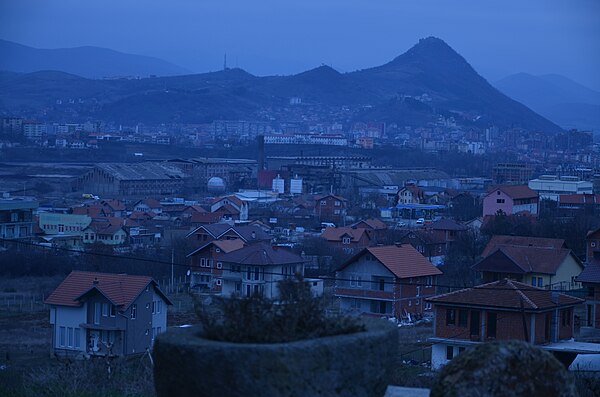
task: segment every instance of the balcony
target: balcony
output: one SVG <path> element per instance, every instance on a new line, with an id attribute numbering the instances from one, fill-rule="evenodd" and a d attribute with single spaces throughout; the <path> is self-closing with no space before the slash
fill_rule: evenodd
<path id="1" fill-rule="evenodd" d="M 394 301 L 394 293 L 392 292 L 376 290 L 367 289 L 349 288 L 335 288 L 335 295 L 339 297 L 344 297 L 361 298 L 372 299 L 385 300 Z"/>

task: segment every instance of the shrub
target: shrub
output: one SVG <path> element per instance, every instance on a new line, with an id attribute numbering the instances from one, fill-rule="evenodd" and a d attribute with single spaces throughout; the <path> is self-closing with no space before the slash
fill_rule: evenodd
<path id="1" fill-rule="evenodd" d="M 202 336 L 209 339 L 239 343 L 281 343 L 313 338 L 345 334 L 364 331 L 365 327 L 357 318 L 338 315 L 326 315 L 323 298 L 313 296 L 310 286 L 301 277 L 283 281 L 278 284 L 280 299 L 276 301 L 254 295 L 246 298 L 234 297 L 219 300 L 214 308 L 195 300 L 195 311 L 203 328 Z"/>

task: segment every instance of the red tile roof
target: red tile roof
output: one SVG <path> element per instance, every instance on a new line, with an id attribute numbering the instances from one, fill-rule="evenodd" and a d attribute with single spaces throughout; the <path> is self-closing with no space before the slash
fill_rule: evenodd
<path id="1" fill-rule="evenodd" d="M 582 303 L 584 300 L 563 294 L 559 294 L 550 290 L 539 288 L 515 281 L 505 279 L 498 281 L 452 292 L 440 295 L 428 299 L 426 300 L 438 304 L 460 305 L 476 307 L 490 307 L 510 309 L 510 310 L 521 309 L 522 305 L 525 310 L 544 310 L 551 309 L 562 306 L 570 306 Z M 555 301 L 553 301 L 553 295 L 555 295 Z"/>
<path id="2" fill-rule="evenodd" d="M 219 258 L 223 262 L 245 265 L 272 265 L 295 264 L 299 264 L 304 262 L 303 258 L 291 252 L 284 248 L 278 247 L 273 247 L 269 244 L 265 243 L 256 243 L 223 255 Z"/>
<path id="3" fill-rule="evenodd" d="M 571 194 L 567 195 L 559 195 L 559 203 L 562 204 L 587 205 L 600 204 L 600 195 L 588 194 Z"/>
<path id="4" fill-rule="evenodd" d="M 344 236 L 350 237 L 352 242 L 359 242 L 365 234 L 370 241 L 371 236 L 368 230 L 364 228 L 342 227 L 334 228 L 336 227 L 326 227 L 321 236 L 328 241 L 335 242 L 341 242 Z"/>
<path id="5" fill-rule="evenodd" d="M 137 276 L 133 275 L 78 271 L 72 271 L 67 277 L 45 301 L 45 304 L 76 307 L 81 306 L 82 302 L 77 300 L 83 295 L 95 288 L 112 302 L 123 310 L 127 309 L 147 286 L 152 283 L 157 291 L 165 300 L 168 304 L 172 304 L 168 299 L 160 290 L 156 282 L 150 276 Z M 97 280 L 97 284 L 93 283 Z"/>
<path id="6" fill-rule="evenodd" d="M 245 245 L 244 241 L 240 239 L 233 239 L 231 240 L 214 240 L 200 247 L 186 256 L 188 257 L 193 256 L 202 251 L 211 245 L 213 245 L 217 247 L 223 251 L 223 253 L 227 253 L 243 248 Z"/>
<path id="7" fill-rule="evenodd" d="M 483 258 L 495 251 L 501 246 L 516 246 L 527 247 L 550 248 L 557 249 L 566 248 L 565 241 L 564 239 L 558 239 L 535 237 L 518 236 L 496 235 L 495 234 L 487 245 L 482 254 Z"/>
<path id="8" fill-rule="evenodd" d="M 382 221 L 381 220 L 376 218 L 371 218 L 373 219 L 361 220 L 357 222 L 352 225 L 358 228 L 365 227 L 375 230 L 382 230 L 387 229 L 387 225 Z"/>
<path id="9" fill-rule="evenodd" d="M 538 273 L 554 275 L 565 260 L 570 254 L 578 263 L 579 261 L 572 255 L 571 250 L 562 248 L 558 249 L 552 248 L 527 247 L 513 246 L 499 246 L 497 250 L 483 259 L 472 267 L 477 271 L 505 272 L 512 273 Z M 508 271 L 512 267 L 512 271 Z"/>
<path id="10" fill-rule="evenodd" d="M 344 198 L 343 197 L 331 194 L 321 194 L 323 195 L 318 195 L 314 196 L 314 200 L 317 201 L 330 197 L 340 201 L 345 202 L 348 200 Z"/>
<path id="11" fill-rule="evenodd" d="M 403 279 L 407 278 L 439 275 L 443 273 L 430 262 L 413 247 L 409 244 L 398 245 L 369 247 L 364 249 L 341 266 L 338 270 L 342 270 L 357 260 L 364 255 L 368 253 L 372 254 L 376 259 L 393 273 L 397 277 Z"/>
<path id="12" fill-rule="evenodd" d="M 487 195 L 491 194 L 498 190 L 502 191 L 504 193 L 513 199 L 517 199 L 536 198 L 538 197 L 538 193 L 525 185 L 503 185 L 499 186 L 496 186 L 491 189 Z"/>

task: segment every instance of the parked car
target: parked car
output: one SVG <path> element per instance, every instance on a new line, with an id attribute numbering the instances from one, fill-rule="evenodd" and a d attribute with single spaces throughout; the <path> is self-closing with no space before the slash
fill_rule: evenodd
<path id="1" fill-rule="evenodd" d="M 418 218 L 416 222 L 416 225 L 424 225 L 425 223 L 425 219 L 423 218 Z"/>

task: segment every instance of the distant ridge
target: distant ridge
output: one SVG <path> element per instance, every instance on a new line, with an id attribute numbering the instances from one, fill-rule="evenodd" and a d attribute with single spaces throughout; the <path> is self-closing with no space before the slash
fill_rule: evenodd
<path id="1" fill-rule="evenodd" d="M 293 109 L 310 109 L 321 117 L 339 113 L 341 108 L 355 120 L 393 122 L 402 125 L 422 126 L 438 120 L 439 116 L 454 117 L 460 124 L 479 127 L 496 126 L 548 132 L 561 131 L 560 127 L 498 91 L 476 72 L 466 60 L 441 39 L 428 36 L 403 54 L 383 65 L 348 73 L 340 73 L 326 64 L 295 75 L 256 77 L 240 69 L 228 69 L 211 73 L 131 80 L 76 80 L 65 75 L 57 76 L 55 81 L 45 79 L 42 84 L 31 84 L 32 79 L 39 80 L 41 76 L 33 74 L 0 77 L 0 112 L 22 111 L 25 105 L 31 113 L 51 107 L 57 116 L 67 108 L 54 105 L 59 101 L 74 97 L 82 100 L 76 111 L 80 117 L 111 120 L 122 123 L 167 123 L 172 122 L 195 123 L 209 122 L 216 119 L 234 119 L 265 120 L 267 110 L 276 113 L 289 106 L 290 98 L 301 97 L 302 105 Z"/>
<path id="2" fill-rule="evenodd" d="M 156 58 L 145 56 L 128 54 L 104 48 L 88 46 L 83 47 L 52 49 L 39 49 L 0 39 L 0 70 L 26 73 L 44 70 L 56 70 L 77 75 L 84 77 L 97 79 L 106 77 L 127 76 L 139 76 L 146 77 L 150 75 L 165 76 L 184 74 L 190 74 L 188 70 L 163 60 Z"/>
<path id="3" fill-rule="evenodd" d="M 494 83 L 499 90 L 521 102 L 540 114 L 565 128 L 576 128 L 582 130 L 591 130 L 600 133 L 600 92 L 593 90 L 563 76 L 554 74 L 537 76 L 526 73 L 518 73 L 506 77 Z"/>

